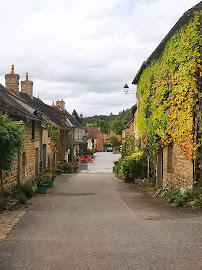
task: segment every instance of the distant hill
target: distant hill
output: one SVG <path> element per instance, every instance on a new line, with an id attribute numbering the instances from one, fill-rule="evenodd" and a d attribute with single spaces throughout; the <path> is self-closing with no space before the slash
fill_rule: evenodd
<path id="1" fill-rule="evenodd" d="M 117 115 L 113 115 L 112 113 L 109 115 L 97 115 L 90 117 L 85 117 L 83 118 L 83 122 L 84 126 L 92 126 L 96 127 L 100 126 L 104 134 L 108 134 L 112 129 L 115 133 L 121 133 L 122 129 L 123 131 L 124 126 L 123 124 L 128 121 L 132 118 L 132 115 L 130 109 L 125 109 L 127 110 L 124 110 Z"/>

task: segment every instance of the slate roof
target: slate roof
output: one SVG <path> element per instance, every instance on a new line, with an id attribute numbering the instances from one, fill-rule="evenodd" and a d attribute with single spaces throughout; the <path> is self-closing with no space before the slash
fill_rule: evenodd
<path id="1" fill-rule="evenodd" d="M 124 124 L 125 128 L 132 122 L 134 121 L 134 118 L 132 118 L 132 119 L 125 123 Z"/>
<path id="2" fill-rule="evenodd" d="M 26 103 L 38 110 L 45 115 L 54 123 L 59 126 L 64 127 L 64 126 L 61 121 L 61 115 L 59 111 L 53 107 L 46 104 L 40 99 L 35 97 L 32 97 L 26 93 L 19 92 L 21 93 L 19 93 L 21 97 L 21 98 L 25 100 Z M 67 127 L 71 125 L 67 124 Z"/>
<path id="3" fill-rule="evenodd" d="M 36 111 L 33 107 L 29 106 L 25 103 L 20 100 L 21 99 L 14 96 L 1 84 L 0 85 L 0 110 L 1 110 L 5 113 L 6 113 L 15 120 L 22 120 L 26 121 L 28 119 L 38 121 L 40 121 L 40 119 L 35 115 Z"/>
<path id="4" fill-rule="evenodd" d="M 137 110 L 137 104 L 135 104 L 135 105 L 131 107 L 131 113 L 133 117 L 134 115 Z"/>
<path id="5" fill-rule="evenodd" d="M 64 111 L 64 112 L 69 120 L 73 127 L 74 128 L 84 129 L 84 128 L 71 114 L 65 110 Z"/>
<path id="6" fill-rule="evenodd" d="M 134 79 L 132 82 L 132 84 L 137 84 L 142 73 L 146 67 L 150 65 L 152 60 L 160 56 L 164 49 L 168 41 L 169 41 L 176 31 L 178 31 L 183 25 L 187 24 L 195 11 L 201 11 L 202 9 L 202 1 L 184 13 L 183 15 L 173 27 L 161 42 L 149 57 L 142 65 L 139 70 Z"/>
<path id="7" fill-rule="evenodd" d="M 97 139 L 98 137 L 98 133 L 102 132 L 101 131 L 98 127 L 86 127 L 87 137 L 87 139 Z"/>

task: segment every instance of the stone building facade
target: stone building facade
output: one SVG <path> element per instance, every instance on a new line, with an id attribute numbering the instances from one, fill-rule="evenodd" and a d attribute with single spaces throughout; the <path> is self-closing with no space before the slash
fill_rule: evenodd
<path id="1" fill-rule="evenodd" d="M 3 184 L 5 189 L 9 188 L 14 184 L 15 184 L 19 181 L 25 182 L 29 182 L 34 179 L 35 176 L 39 173 L 40 167 L 40 140 L 41 126 L 41 122 L 32 120 L 27 124 L 25 126 L 24 141 L 24 145 L 20 153 L 14 156 L 13 165 L 10 171 L 6 172 L 3 173 Z"/>
<path id="2" fill-rule="evenodd" d="M 31 107 L 22 100 L 19 95 L 19 75 L 14 73 L 14 66 L 12 65 L 11 73 L 5 75 L 6 85 L 9 88 L 5 88 L 0 84 L 0 97 L 1 105 L 0 110 L 7 114 L 15 121 L 24 121 L 25 129 L 24 138 L 24 142 L 23 147 L 19 153 L 14 156 L 13 165 L 10 171 L 3 173 L 3 184 L 6 189 L 10 187 L 14 184 L 20 181 L 26 182 L 31 180 L 39 173 L 40 169 L 47 167 L 47 140 L 43 134 L 41 124 L 42 120 L 35 109 Z"/>
<path id="3" fill-rule="evenodd" d="M 117 134 L 111 130 L 109 135 L 105 134 L 104 135 L 103 133 L 104 143 L 109 144 L 110 142 L 110 138 L 112 137 L 116 137 L 118 140 L 119 141 L 123 140 L 122 139 L 122 135 L 118 134 Z"/>
<path id="4" fill-rule="evenodd" d="M 157 178 L 156 182 L 158 187 L 162 187 L 171 186 L 178 189 L 181 187 L 182 188 L 189 189 L 193 186 L 194 182 L 193 173 L 193 162 L 187 159 L 184 154 L 176 143 L 174 143 L 170 145 L 162 148 L 157 157 L 157 169 L 156 174 Z"/>
<path id="5" fill-rule="evenodd" d="M 173 27 L 154 51 L 141 66 L 132 83 L 137 85 L 137 104 L 139 131 L 141 130 L 141 140 L 149 153 L 149 160 L 152 167 L 157 163 L 156 171 L 156 182 L 158 186 L 171 186 L 175 188 L 186 189 L 192 188 L 199 181 L 202 174 L 201 170 L 202 164 L 202 133 L 201 126 L 202 98 L 200 94 L 201 90 L 201 66 L 197 63 L 201 62 L 200 51 L 201 42 L 200 37 L 200 29 L 202 6 L 201 2 L 183 14 L 183 15 Z M 154 156 L 158 150 L 157 161 L 154 161 Z"/>
<path id="6" fill-rule="evenodd" d="M 88 149 L 91 149 L 96 148 L 98 152 L 99 151 L 103 151 L 104 149 L 104 138 L 100 127 L 87 127 L 86 130 L 87 144 Z"/>

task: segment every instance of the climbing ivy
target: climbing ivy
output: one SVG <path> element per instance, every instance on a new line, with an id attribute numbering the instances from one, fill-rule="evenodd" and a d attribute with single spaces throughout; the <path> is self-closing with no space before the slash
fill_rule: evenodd
<path id="1" fill-rule="evenodd" d="M 48 131 L 48 135 L 50 139 L 49 146 L 53 153 L 55 153 L 59 151 L 60 145 L 60 131 L 58 127 L 57 129 L 57 127 L 50 124 L 49 123 L 47 127 Z"/>
<path id="2" fill-rule="evenodd" d="M 194 133 L 193 111 L 194 111 L 200 116 L 199 108 L 195 105 L 201 94 L 199 92 L 198 81 L 199 73 L 201 66 L 200 44 L 202 44 L 202 38 L 199 18 L 202 12 L 194 12 L 188 24 L 183 26 L 179 31 L 177 31 L 167 43 L 163 52 L 158 58 L 152 60 L 150 65 L 145 68 L 140 78 L 137 86 L 138 108 L 137 125 L 144 147 L 150 147 L 149 151 L 156 155 L 161 146 L 167 145 L 174 141 L 178 144 L 185 155 L 191 160 L 195 159 L 195 154 L 197 149 L 200 145 L 201 141 L 197 142 Z M 149 138 L 153 137 L 151 145 Z"/>

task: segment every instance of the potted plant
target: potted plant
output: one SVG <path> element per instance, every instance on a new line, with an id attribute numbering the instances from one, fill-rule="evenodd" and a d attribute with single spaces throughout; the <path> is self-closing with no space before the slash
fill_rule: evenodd
<path id="1" fill-rule="evenodd" d="M 61 163 L 59 160 L 56 165 L 56 169 L 55 167 L 57 175 L 61 175 L 63 171 L 62 168 Z"/>
<path id="2" fill-rule="evenodd" d="M 71 167 L 71 163 L 67 162 L 64 162 L 62 166 L 63 169 L 65 174 L 69 174 L 70 172 Z"/>
<path id="3" fill-rule="evenodd" d="M 51 171 L 47 170 L 45 171 L 44 172 L 44 176 L 46 180 L 45 179 L 45 183 L 48 183 L 48 188 L 53 187 L 54 180 L 53 173 Z"/>
<path id="4" fill-rule="evenodd" d="M 46 193 L 46 189 L 52 187 L 53 187 L 54 180 L 53 173 L 51 171 L 47 170 L 43 170 L 35 179 L 37 186 L 37 193 L 41 194 L 45 194 Z"/>
<path id="5" fill-rule="evenodd" d="M 48 185 L 47 178 L 44 176 L 45 175 L 40 173 L 35 179 L 37 186 L 37 193 L 40 194 L 46 194 L 46 191 L 48 187 Z"/>

